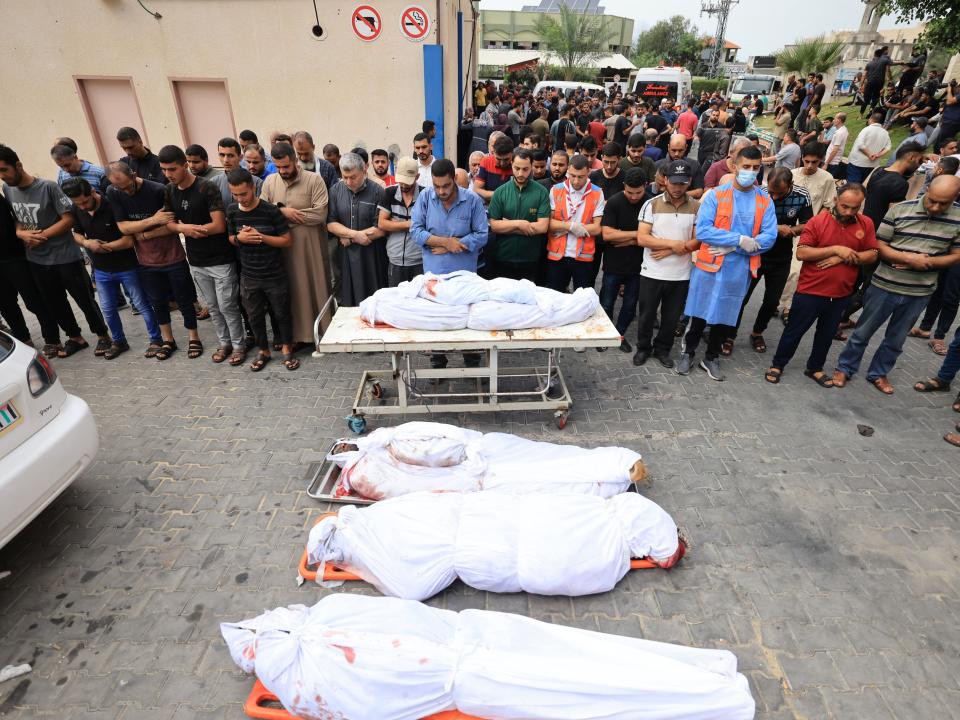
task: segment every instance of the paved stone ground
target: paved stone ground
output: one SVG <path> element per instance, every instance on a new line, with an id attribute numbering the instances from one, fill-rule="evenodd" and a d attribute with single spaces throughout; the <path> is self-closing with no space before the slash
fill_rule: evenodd
<path id="1" fill-rule="evenodd" d="M 576 599 L 482 593 L 457 585 L 430 603 L 451 609 L 475 607 L 507 611 L 592 630 L 732 650 L 749 677 L 760 718 L 960 719 L 960 579 L 957 569 L 960 492 L 956 450 L 939 439 L 955 420 L 946 394 L 921 395 L 910 390 L 910 381 L 933 372 L 939 362 L 921 342 L 912 339 L 892 379 L 899 391 L 887 399 L 859 378 L 844 390 L 820 390 L 793 364 L 778 387 L 763 382 L 764 357 L 741 346 L 726 366 L 727 382 L 713 383 L 700 371 L 682 379 L 652 362 L 638 370 L 617 350 L 564 357 L 577 405 L 564 432 L 544 412 L 440 417 L 473 428 L 586 445 L 620 443 L 642 451 L 656 480 L 649 494 L 689 529 L 696 546 L 676 570 L 634 572 L 609 594 Z M 131 353 L 112 363 L 95 359 L 90 351 L 56 364 L 65 386 L 92 404 L 103 441 L 97 461 L 67 492 L 0 553 L 0 569 L 14 573 L 0 583 L 0 663 L 31 661 L 34 673 L 0 687 L 0 715 L 13 719 L 46 716 L 99 719 L 239 718 L 252 681 L 233 668 L 217 626 L 283 604 L 315 601 L 325 592 L 313 585 L 295 586 L 295 563 L 320 507 L 304 495 L 307 470 L 343 434 L 360 364 L 382 363 L 380 356 L 310 358 L 293 374 L 272 363 L 261 375 L 210 363 L 212 328 L 204 322 L 205 359 L 190 362 L 183 351 L 162 365 Z M 123 316 L 138 349 L 144 336 L 137 319 Z M 872 438 L 859 435 L 858 423 L 876 428 Z M 782 328 L 775 322 L 767 339 L 774 346 Z"/>

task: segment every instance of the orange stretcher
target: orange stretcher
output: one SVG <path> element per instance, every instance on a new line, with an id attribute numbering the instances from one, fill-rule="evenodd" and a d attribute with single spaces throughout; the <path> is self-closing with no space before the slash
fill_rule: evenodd
<path id="1" fill-rule="evenodd" d="M 362 579 L 353 573 L 326 563 L 323 568 L 322 581 L 357 581 Z M 319 571 L 316 565 L 309 564 L 307 549 L 303 551 L 298 569 L 301 577 L 308 581 L 316 581 Z M 632 558 L 630 570 L 660 568 L 655 562 L 646 558 Z M 334 512 L 323 513 L 318 519 L 317 523 L 330 516 L 337 516 Z M 685 545 L 681 542 L 684 551 L 686 550 Z"/>
<path id="2" fill-rule="evenodd" d="M 244 705 L 244 711 L 247 716 L 259 720 L 299 720 L 281 707 L 278 698 L 268 691 L 258 679 L 255 683 L 251 692 Z M 483 720 L 474 716 L 466 715 L 457 711 L 446 711 L 426 717 L 422 720 Z"/>

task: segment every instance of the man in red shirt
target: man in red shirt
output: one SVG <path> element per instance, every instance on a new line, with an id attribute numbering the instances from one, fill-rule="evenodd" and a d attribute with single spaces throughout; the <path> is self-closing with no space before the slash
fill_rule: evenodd
<path id="1" fill-rule="evenodd" d="M 597 120 L 593 120 L 588 123 L 588 132 L 596 141 L 598 145 L 602 146 L 606 141 L 606 128 L 603 122 Z"/>
<path id="2" fill-rule="evenodd" d="M 833 380 L 822 370 L 832 341 L 857 279 L 859 266 L 877 262 L 879 252 L 873 222 L 859 211 L 864 199 L 863 185 L 850 183 L 839 190 L 834 211 L 820 213 L 807 223 L 800 238 L 796 253 L 802 264 L 789 322 L 784 331 L 765 379 L 771 383 L 778 383 L 785 367 L 795 353 L 803 336 L 816 321 L 817 326 L 812 349 L 803 373 L 825 388 L 833 387 Z"/>
<path id="3" fill-rule="evenodd" d="M 689 104 L 685 104 L 685 108 L 677 118 L 676 125 L 676 132 L 683 135 L 687 141 L 687 151 L 689 151 L 699 120 L 698 116 L 694 113 Z"/>

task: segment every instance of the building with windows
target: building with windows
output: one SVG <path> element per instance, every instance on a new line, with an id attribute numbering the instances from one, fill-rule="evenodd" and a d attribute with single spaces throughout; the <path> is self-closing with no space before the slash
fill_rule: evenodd
<path id="1" fill-rule="evenodd" d="M 607 32 L 608 41 L 599 48 L 605 54 L 630 54 L 634 32 L 634 19 L 605 14 L 603 7 L 599 6 L 600 0 L 543 0 L 539 6 L 525 6 L 521 11 L 491 10 L 482 10 L 480 14 L 481 33 L 480 38 L 480 48 L 485 49 L 537 50 L 545 49 L 536 28 L 537 22 L 544 14 L 558 13 L 560 4 L 566 4 L 577 13 L 601 16 Z"/>

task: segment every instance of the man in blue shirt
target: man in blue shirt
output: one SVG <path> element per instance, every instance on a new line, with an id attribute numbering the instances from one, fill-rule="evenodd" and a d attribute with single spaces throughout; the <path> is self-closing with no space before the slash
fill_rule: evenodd
<path id="1" fill-rule="evenodd" d="M 487 242 L 488 222 L 483 203 L 479 196 L 455 184 L 455 167 L 450 160 L 442 159 L 434 162 L 431 170 L 432 186 L 421 193 L 413 209 L 411 235 L 414 241 L 424 248 L 423 261 L 424 271 L 439 274 L 460 270 L 476 272 L 480 250 Z"/>
<path id="2" fill-rule="evenodd" d="M 70 178 L 81 178 L 85 180 L 100 193 L 104 193 L 109 185 L 104 169 L 79 158 L 76 151 L 70 146 L 58 143 L 51 148 L 51 157 L 59 168 L 57 180 L 57 184 L 61 186 Z"/>

